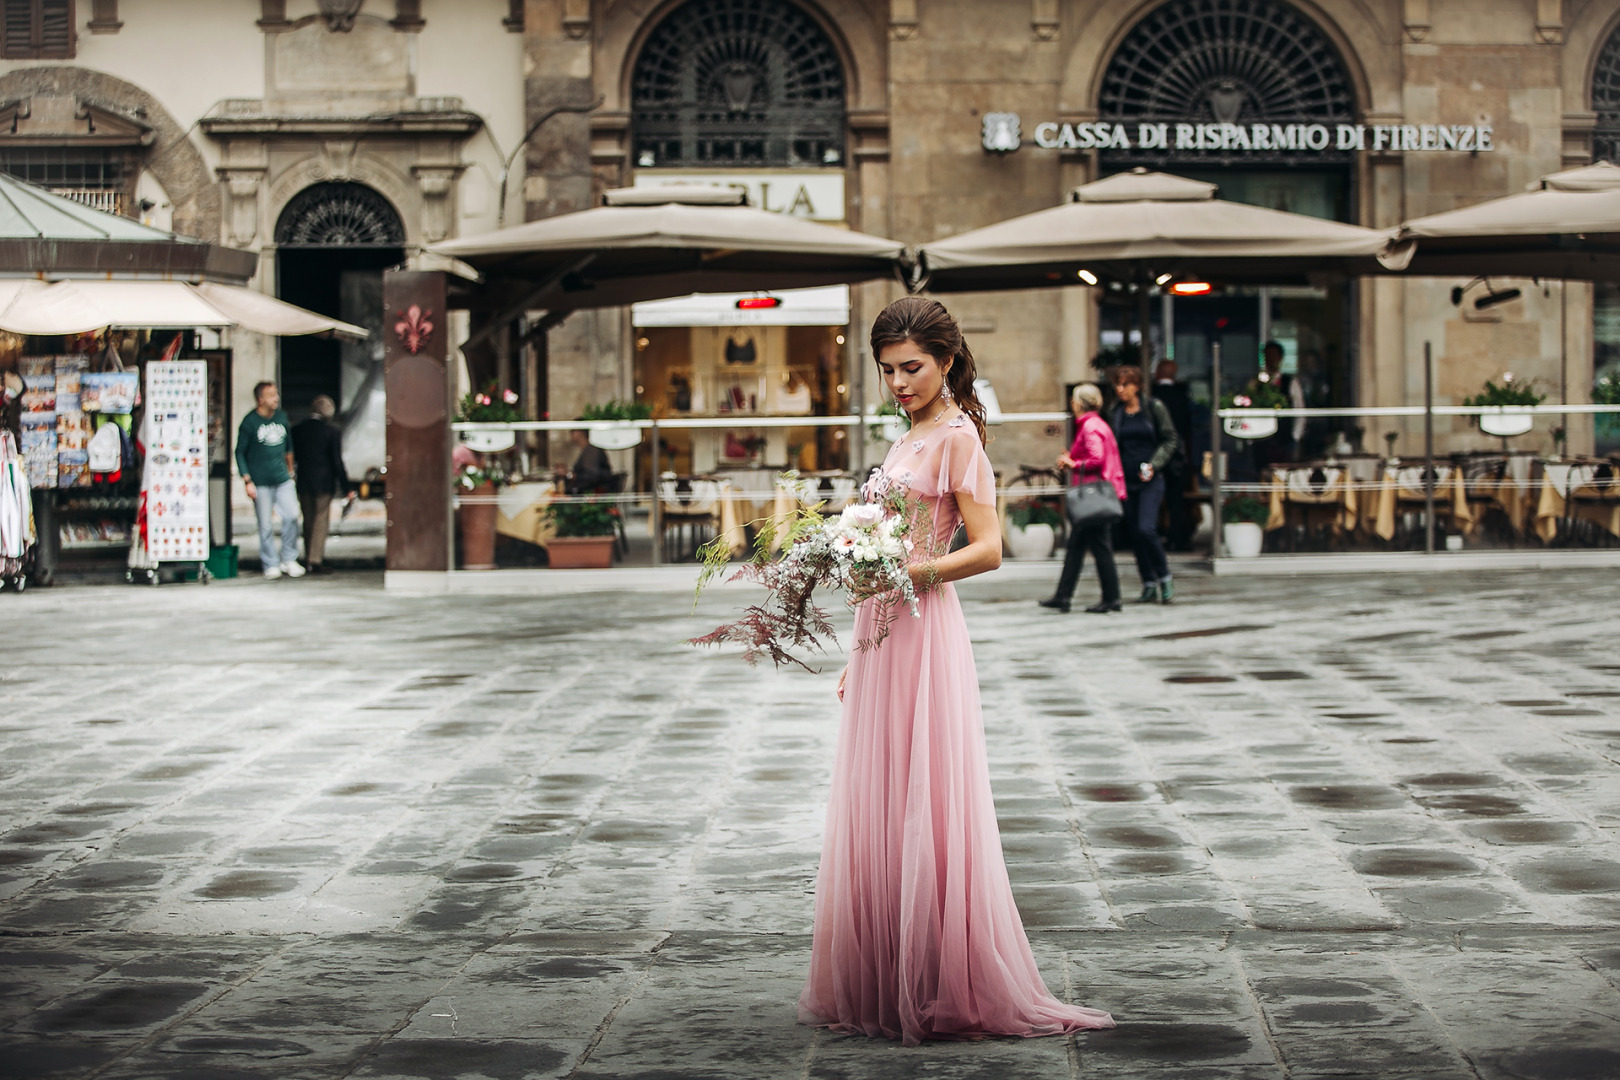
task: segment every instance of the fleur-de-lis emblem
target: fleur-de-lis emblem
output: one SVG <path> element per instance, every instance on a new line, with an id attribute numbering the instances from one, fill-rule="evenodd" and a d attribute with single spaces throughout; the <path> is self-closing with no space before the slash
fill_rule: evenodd
<path id="1" fill-rule="evenodd" d="M 430 319 L 431 310 L 424 310 L 419 305 L 411 304 L 409 308 L 397 313 L 400 317 L 394 328 L 407 352 L 414 354 L 419 353 L 425 345 L 428 337 L 434 329 L 434 325 Z"/>

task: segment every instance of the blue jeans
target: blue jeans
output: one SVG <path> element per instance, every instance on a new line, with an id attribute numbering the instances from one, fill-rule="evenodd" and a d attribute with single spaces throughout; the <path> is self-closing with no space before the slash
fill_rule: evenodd
<path id="1" fill-rule="evenodd" d="M 1127 496 L 1124 507 L 1124 523 L 1133 549 L 1140 578 L 1144 585 L 1162 581 L 1171 576 L 1163 546 L 1157 532 L 1157 523 L 1165 489 L 1165 478 L 1156 472 L 1151 482 L 1133 484 L 1127 481 Z"/>
<path id="2" fill-rule="evenodd" d="M 255 509 L 259 529 L 261 566 L 265 569 L 295 562 L 298 555 L 299 523 L 299 511 L 294 482 L 289 480 L 276 486 L 256 485 Z M 276 557 L 276 540 L 273 524 L 273 513 L 279 513 L 281 517 L 280 540 L 280 558 Z"/>

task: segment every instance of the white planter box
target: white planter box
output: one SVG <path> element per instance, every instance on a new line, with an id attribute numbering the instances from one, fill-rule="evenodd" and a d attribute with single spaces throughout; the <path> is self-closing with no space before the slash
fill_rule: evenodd
<path id="1" fill-rule="evenodd" d="M 1223 537 L 1228 555 L 1234 558 L 1252 558 L 1260 555 L 1263 543 L 1264 534 L 1261 526 L 1252 522 L 1236 522 L 1223 524 Z"/>
<path id="2" fill-rule="evenodd" d="M 592 445 L 605 450 L 620 450 L 629 449 L 640 444 L 642 440 L 642 431 L 638 428 L 592 429 L 588 431 L 588 441 Z"/>
<path id="3" fill-rule="evenodd" d="M 1229 417 L 1224 419 L 1224 429 L 1227 434 L 1236 438 L 1251 439 L 1266 438 L 1276 434 L 1278 430 L 1278 419 L 1273 416 L 1250 416 L 1246 417 Z"/>
<path id="4" fill-rule="evenodd" d="M 1527 433 L 1533 425 L 1533 416 L 1519 413 L 1486 413 L 1479 416 L 1480 429 L 1486 433 L 1500 437 L 1511 437 Z"/>
<path id="5" fill-rule="evenodd" d="M 1022 529 L 1011 527 L 1007 530 L 1009 552 L 1015 559 L 1045 559 L 1051 555 L 1055 540 L 1055 532 L 1052 526 L 1044 523 L 1033 523 Z"/>
<path id="6" fill-rule="evenodd" d="M 472 450 L 481 453 L 494 453 L 511 449 L 515 444 L 516 438 L 515 431 L 467 431 L 461 433 L 461 441 Z"/>

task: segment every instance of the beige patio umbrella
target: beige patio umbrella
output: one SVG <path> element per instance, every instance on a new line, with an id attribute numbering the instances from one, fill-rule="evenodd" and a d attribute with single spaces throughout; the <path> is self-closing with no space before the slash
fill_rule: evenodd
<path id="1" fill-rule="evenodd" d="M 1182 279 L 1236 283 L 1289 284 L 1379 272 L 1378 256 L 1388 248 L 1391 233 L 1217 199 L 1216 185 L 1139 168 L 1076 188 L 1068 203 L 924 245 L 918 253 L 916 286 L 935 293 L 1035 288 L 1114 281 L 1142 284 Z"/>
<path id="2" fill-rule="evenodd" d="M 775 290 L 858 282 L 897 275 L 905 248 L 898 242 L 749 207 L 744 191 L 716 185 L 676 184 L 607 191 L 602 207 L 555 216 L 485 234 L 437 243 L 427 250 L 466 262 L 493 284 L 503 280 L 527 283 L 529 288 L 514 295 L 514 307 L 558 312 L 608 306 L 701 293 Z"/>
<path id="3" fill-rule="evenodd" d="M 151 328 L 239 327 L 265 334 L 281 336 L 328 335 L 363 340 L 368 336 L 366 329 L 305 309 L 243 287 L 215 282 L 84 279 L 47 283 L 33 279 L 0 279 L 0 330 L 27 335 L 79 334 L 109 326 Z"/>
<path id="4" fill-rule="evenodd" d="M 1620 280 L 1620 167 L 1601 162 L 1541 177 L 1528 191 L 1405 222 L 1399 232 L 1399 244 L 1415 246 L 1405 271 L 1412 275 L 1445 276 L 1502 276 L 1584 280 Z"/>

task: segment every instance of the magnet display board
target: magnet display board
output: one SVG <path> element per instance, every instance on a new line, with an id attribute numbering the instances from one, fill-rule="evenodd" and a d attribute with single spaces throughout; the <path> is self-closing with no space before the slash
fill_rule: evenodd
<path id="1" fill-rule="evenodd" d="M 207 365 L 205 361 L 150 362 L 146 368 L 147 445 L 143 490 L 146 502 L 148 555 L 156 561 L 202 561 L 209 557 L 207 422 Z"/>

